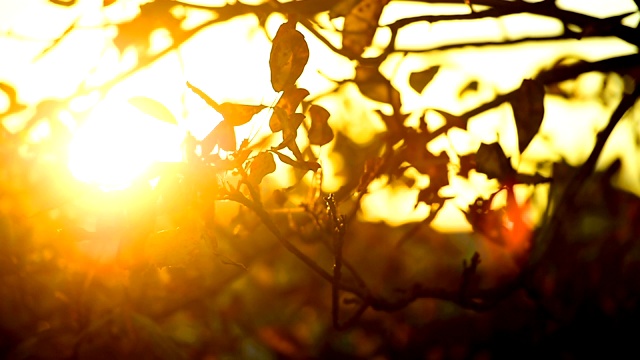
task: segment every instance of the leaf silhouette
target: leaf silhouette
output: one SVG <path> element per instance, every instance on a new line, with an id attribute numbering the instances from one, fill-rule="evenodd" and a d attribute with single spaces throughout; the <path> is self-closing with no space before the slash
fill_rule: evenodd
<path id="1" fill-rule="evenodd" d="M 201 98 L 211 107 L 215 110 L 219 112 L 220 112 L 220 105 L 200 89 L 194 85 L 187 81 L 186 84 L 189 89 L 190 89 Z"/>
<path id="2" fill-rule="evenodd" d="M 272 132 L 277 132 L 283 130 L 283 122 L 289 115 L 293 114 L 304 98 L 309 95 L 309 90 L 293 87 L 285 90 L 275 106 L 274 111 L 270 119 L 269 125 Z"/>
<path id="3" fill-rule="evenodd" d="M 352 10 L 359 2 L 361 0 L 345 0 L 337 2 L 330 10 L 329 13 L 330 18 L 333 19 L 339 17 L 347 16 Z"/>
<path id="4" fill-rule="evenodd" d="M 118 24 L 118 34 L 113 40 L 114 45 L 122 52 L 129 47 L 134 47 L 138 49 L 146 51 L 150 45 L 150 35 L 154 30 L 162 28 L 167 29 L 172 34 L 176 33 L 181 31 L 180 24 L 182 18 L 175 17 L 170 9 L 176 5 L 173 1 L 159 0 L 146 3 L 140 6 L 140 14 L 131 20 Z"/>
<path id="5" fill-rule="evenodd" d="M 269 64 L 271 72 L 271 83 L 274 90 L 278 92 L 293 86 L 301 74 L 308 61 L 309 55 L 309 49 L 303 35 L 295 29 L 296 22 L 291 20 L 281 25 L 274 38 L 272 48 L 270 54 Z"/>
<path id="6" fill-rule="evenodd" d="M 390 104 L 395 108 L 400 108 L 401 104 L 401 99 L 400 94 L 384 76 L 380 73 L 378 68 L 373 66 L 360 65 L 356 67 L 356 73 L 354 81 L 357 85 L 361 93 L 367 97 L 373 100 L 385 103 Z"/>
<path id="7" fill-rule="evenodd" d="M 280 161 L 293 167 L 307 171 L 310 170 L 315 172 L 321 167 L 317 162 L 313 161 L 297 161 L 286 155 L 279 152 L 275 150 L 269 150 L 277 155 Z"/>
<path id="8" fill-rule="evenodd" d="M 322 107 L 314 104 L 309 108 L 309 112 L 311 119 L 311 125 L 308 133 L 308 137 L 311 144 L 316 145 L 323 145 L 329 143 L 334 138 L 334 134 L 328 122 L 330 115 L 328 111 Z"/>
<path id="9" fill-rule="evenodd" d="M 259 185 L 264 177 L 268 174 L 273 173 L 276 169 L 276 165 L 272 154 L 268 152 L 262 152 L 257 155 L 253 161 L 250 166 L 249 173 L 249 181 L 255 185 Z"/>
<path id="10" fill-rule="evenodd" d="M 514 97 L 511 103 L 517 130 L 519 151 L 521 153 L 524 151 L 538 131 L 544 118 L 544 101 L 545 91 L 543 85 L 537 81 L 529 79 L 524 79 L 520 88 L 515 92 Z"/>
<path id="11" fill-rule="evenodd" d="M 487 175 L 489 179 L 495 178 L 502 182 L 508 181 L 513 178 L 515 172 L 512 167 L 509 158 L 507 158 L 501 146 L 497 143 L 486 144 L 482 142 L 475 156 L 476 170 Z"/>
<path id="12" fill-rule="evenodd" d="M 377 28 L 379 19 L 383 9 L 390 0 L 361 0 L 356 6 L 352 8 L 345 18 L 344 26 L 343 30 L 342 47 L 344 51 L 353 56 L 361 56 L 365 48 L 371 45 L 374 36 Z"/>
<path id="13" fill-rule="evenodd" d="M 238 104 L 225 102 L 225 103 L 219 105 L 218 112 L 222 115 L 225 120 L 233 126 L 239 126 L 244 124 L 250 121 L 252 117 L 267 106 L 261 105 L 252 105 Z"/>
<path id="14" fill-rule="evenodd" d="M 141 111 L 155 118 L 164 122 L 177 125 L 177 121 L 173 114 L 161 103 L 155 100 L 148 97 L 140 96 L 129 98 L 128 102 L 135 107 Z"/>
<path id="15" fill-rule="evenodd" d="M 419 72 L 414 72 L 410 74 L 409 79 L 409 84 L 416 92 L 421 93 L 424 89 L 433 79 L 438 72 L 441 66 L 436 65 Z"/>
<path id="16" fill-rule="evenodd" d="M 226 121 L 222 121 L 201 141 L 202 155 L 208 155 L 214 148 L 216 144 L 222 149 L 226 151 L 236 151 L 236 141 L 234 128 L 232 124 Z"/>

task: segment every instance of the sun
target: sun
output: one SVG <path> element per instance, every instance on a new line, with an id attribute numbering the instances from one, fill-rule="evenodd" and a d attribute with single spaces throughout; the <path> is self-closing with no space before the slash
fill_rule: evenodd
<path id="1" fill-rule="evenodd" d="M 184 133 L 179 126 L 160 121 L 136 108 L 125 100 L 105 100 L 94 107 L 87 119 L 75 132 L 69 146 L 69 158 L 68 165 L 72 174 L 81 181 L 96 185 L 105 190 L 123 189 L 127 187 L 145 172 L 150 165 L 156 162 L 173 162 L 182 160 L 181 145 Z"/>

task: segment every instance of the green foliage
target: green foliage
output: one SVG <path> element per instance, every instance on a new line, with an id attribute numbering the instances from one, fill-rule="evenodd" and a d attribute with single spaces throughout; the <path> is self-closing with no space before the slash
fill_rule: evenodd
<path id="1" fill-rule="evenodd" d="M 266 2 L 256 5 L 237 3 L 219 6 L 164 0 L 143 3 L 137 16 L 111 25 L 119 30 L 112 43 L 123 57 L 128 50 L 136 54 L 136 66 L 98 87 L 84 81 L 73 96 L 28 104 L 19 84 L 0 83 L 7 104 L 0 114 L 0 299 L 0 354 L 14 359 L 39 358 L 386 358 L 579 357 L 635 351 L 640 287 L 636 276 L 640 268 L 640 198 L 613 185 L 611 181 L 631 172 L 640 149 L 639 134 L 623 159 L 605 159 L 604 149 L 615 128 L 631 120 L 640 91 L 637 30 L 621 24 L 622 17 L 602 19 L 557 7 L 555 2 L 469 1 L 455 14 L 426 13 L 381 25 L 383 12 L 396 3 L 384 0 Z M 269 84 L 277 94 L 270 106 L 221 98 L 186 81 L 184 94 L 195 94 L 223 119 L 200 138 L 188 133 L 183 143 L 184 162 L 155 164 L 129 188 L 107 193 L 73 179 L 66 169 L 66 155 L 28 137 L 40 124 L 48 124 L 50 143 L 69 141 L 70 131 L 60 116 L 62 110 L 82 119 L 85 110 L 75 111 L 71 101 L 103 91 L 182 46 L 200 31 L 246 15 L 254 16 L 267 35 L 270 14 L 282 22 L 273 37 L 269 57 L 251 59 L 270 71 Z M 402 49 L 397 41 L 399 30 L 421 22 L 463 22 L 523 13 L 553 18 L 565 24 L 560 35 L 526 38 L 542 47 L 546 41 L 574 41 L 580 37 L 612 37 L 635 46 L 632 53 L 594 61 L 542 64 L 502 93 L 490 78 L 464 73 L 452 96 L 473 105 L 460 107 L 406 106 L 409 96 L 433 94 L 445 73 L 458 70 L 438 53 L 492 45 L 518 52 L 515 40 L 453 42 L 434 48 Z M 543 124 L 558 122 L 545 107 L 554 100 L 585 101 L 572 82 L 597 72 L 610 82 L 589 99 L 611 114 L 593 137 L 588 157 L 572 165 L 557 152 L 552 160 L 527 157 L 539 146 L 555 151 Z M 312 38 L 353 68 L 348 79 L 325 78 L 333 87 L 317 92 L 306 79 L 315 56 Z M 373 201 L 381 189 L 412 193 L 408 208 L 427 210 L 419 220 L 400 225 L 369 220 L 366 214 L 402 212 L 393 202 Z M 146 95 L 126 97 L 131 105 L 165 123 L 181 125 L 170 108 Z M 516 125 L 488 131 L 492 137 L 476 134 L 482 115 L 512 118 Z M 471 232 L 446 233 L 435 222 L 449 211 L 465 221 Z M 172 43 L 163 51 L 149 53 L 153 33 L 166 28 Z M 398 77 L 404 61 L 422 52 L 432 57 L 426 70 L 423 63 Z M 183 25 L 192 10 L 212 18 L 193 28 Z M 268 131 L 260 137 L 235 140 L 244 126 Z M 322 16 L 345 19 L 342 30 L 321 25 Z M 463 150 L 454 142 L 457 135 L 469 137 L 472 150 Z M 391 32 L 388 43 L 376 42 L 376 33 L 383 28 Z M 9 127 L 13 116 L 25 118 L 18 129 Z M 374 120 L 384 129 L 364 136 Z M 73 10 L 75 1 L 50 1 Z M 341 34 L 340 47 L 325 34 Z M 331 192 L 324 185 L 343 179 Z M 103 2 L 109 9 L 126 0 Z M 512 112 L 498 113 L 507 102 Z M 473 190 L 464 195 L 460 183 Z"/>

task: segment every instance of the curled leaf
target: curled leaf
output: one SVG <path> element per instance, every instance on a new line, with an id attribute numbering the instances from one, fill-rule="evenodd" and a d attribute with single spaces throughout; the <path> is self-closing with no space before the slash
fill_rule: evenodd
<path id="1" fill-rule="evenodd" d="M 295 29 L 295 21 L 289 21 L 281 25 L 274 38 L 272 48 L 270 54 L 269 64 L 271 72 L 271 83 L 274 90 L 279 92 L 293 86 L 303 71 L 309 57 L 309 49 L 303 35 Z"/>
<path id="2" fill-rule="evenodd" d="M 148 97 L 140 96 L 129 98 L 128 102 L 135 107 L 141 111 L 155 118 L 164 122 L 177 125 L 177 121 L 173 114 L 161 103 L 155 100 Z"/>
<path id="3" fill-rule="evenodd" d="M 308 134 L 310 144 L 317 145 L 323 145 L 329 143 L 334 138 L 334 134 L 328 123 L 330 115 L 328 111 L 322 107 L 314 104 L 309 108 L 309 112 L 311 119 L 311 125 Z"/>
<path id="4" fill-rule="evenodd" d="M 342 43 L 343 50 L 353 56 L 361 56 L 365 48 L 371 45 L 374 36 L 377 28 L 380 16 L 384 7 L 390 0 L 361 0 L 356 6 L 352 8 L 345 18 Z"/>
<path id="5" fill-rule="evenodd" d="M 428 68 L 422 71 L 416 72 L 411 73 L 409 77 L 409 84 L 416 92 L 421 93 L 424 89 L 433 79 L 438 72 L 441 67 L 437 65 Z"/>
<path id="6" fill-rule="evenodd" d="M 529 79 L 524 79 L 520 88 L 516 92 L 511 103 L 517 130 L 519 151 L 521 153 L 523 152 L 538 132 L 544 117 L 544 101 L 545 91 L 541 82 Z"/>
<path id="7" fill-rule="evenodd" d="M 263 178 L 268 174 L 273 173 L 276 169 L 276 165 L 272 154 L 268 152 L 262 152 L 258 154 L 250 165 L 248 177 L 250 182 L 256 185 L 260 184 Z"/>

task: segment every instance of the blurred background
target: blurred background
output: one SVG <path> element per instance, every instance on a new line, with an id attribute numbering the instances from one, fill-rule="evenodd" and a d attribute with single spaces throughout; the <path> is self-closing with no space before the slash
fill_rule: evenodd
<path id="1" fill-rule="evenodd" d="M 639 331 L 630 329 L 637 316 L 639 253 L 640 135 L 637 107 L 632 107 L 612 131 L 592 174 L 582 175 L 581 192 L 564 207 L 554 189 L 575 185 L 576 170 L 587 161 L 620 101 L 633 92 L 638 76 L 637 40 L 638 6 L 633 0 L 481 1 L 257 1 L 0 0 L 0 247 L 0 353 L 8 358 L 237 358 L 260 359 L 295 358 L 536 358 L 549 356 L 571 358 L 629 350 Z M 332 286 L 285 250 L 254 212 L 219 195 L 227 182 L 239 186 L 237 172 L 207 173 L 187 161 L 190 149 L 185 140 L 203 141 L 224 118 L 186 85 L 192 83 L 217 102 L 267 106 L 247 123 L 234 128 L 237 145 L 247 138 L 254 155 L 282 142 L 269 128 L 269 120 L 281 95 L 272 88 L 269 62 L 271 43 L 281 25 L 294 16 L 309 48 L 309 59 L 296 85 L 310 93 L 300 107 L 306 113 L 311 103 L 327 108 L 335 137 L 323 146 L 309 144 L 307 119 L 296 140 L 307 158 L 321 165 L 321 172 L 303 171 L 276 159 L 277 168 L 259 183 L 263 203 L 282 235 L 329 272 L 336 252 L 322 226 L 326 214 L 322 197 L 335 193 L 341 214 L 350 215 L 343 256 L 358 270 L 369 292 L 392 303 L 422 286 L 456 292 L 474 252 L 480 254 L 481 263 L 472 272 L 474 291 L 511 289 L 492 307 L 477 313 L 470 302 L 415 298 L 399 309 L 366 307 L 352 327 L 337 331 L 332 324 Z M 475 110 L 523 86 L 523 78 L 544 81 L 544 117 L 525 150 L 520 148 L 515 106 L 511 99 L 479 111 Z M 394 118 L 404 128 L 430 135 L 466 113 L 465 122 L 421 144 L 429 169 L 420 169 L 411 159 L 399 157 L 392 170 L 370 170 L 378 159 L 409 142 L 389 142 Z M 478 149 L 496 142 L 515 173 L 539 178 L 505 186 L 504 178 L 479 170 Z M 379 17 L 364 11 L 365 27 L 372 29 L 371 44 L 355 55 L 344 39 L 355 8 L 380 9 Z M 359 311 L 351 293 L 341 292 L 341 320 Z M 502 223 L 508 219 L 511 188 L 523 231 Z M 538 258 L 530 259 L 531 239 L 558 239 L 543 246 Z M 478 199 L 491 199 L 479 218 L 473 216 Z M 571 76 L 555 75 L 583 64 L 587 67 Z M 501 210 L 498 223 L 487 220 Z M 508 235 L 492 235 L 506 227 Z"/>

